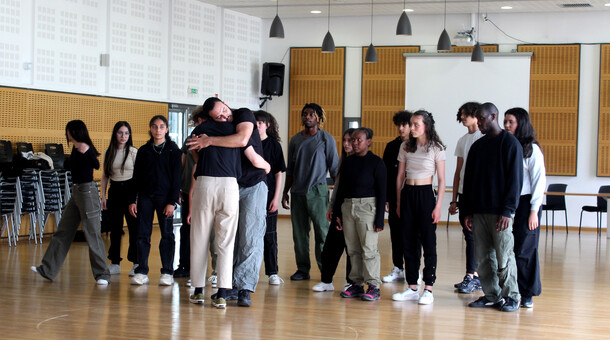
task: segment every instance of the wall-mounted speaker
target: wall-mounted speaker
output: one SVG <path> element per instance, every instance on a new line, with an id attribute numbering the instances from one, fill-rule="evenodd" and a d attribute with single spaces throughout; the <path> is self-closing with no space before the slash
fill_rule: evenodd
<path id="1" fill-rule="evenodd" d="M 261 94 L 269 96 L 282 96 L 283 92 L 283 88 L 285 65 L 281 63 L 268 63 L 263 64 L 262 78 L 261 87 Z"/>

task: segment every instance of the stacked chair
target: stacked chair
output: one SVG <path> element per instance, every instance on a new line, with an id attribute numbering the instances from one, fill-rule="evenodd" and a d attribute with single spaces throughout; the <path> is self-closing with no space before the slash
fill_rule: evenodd
<path id="1" fill-rule="evenodd" d="M 9 246 L 15 245 L 18 238 L 18 216 L 20 216 L 18 200 L 18 189 L 20 185 L 18 178 L 0 178 L 0 218 L 2 223 L 0 229 L 0 236 L 6 233 L 8 240 Z"/>
<path id="2" fill-rule="evenodd" d="M 40 187 L 39 175 L 36 170 L 28 169 L 24 169 L 20 177 L 21 187 L 21 197 L 19 197 L 21 205 L 21 215 L 29 215 L 30 229 L 29 238 L 34 239 L 35 243 L 38 243 L 38 236 L 41 234 L 39 228 L 43 229 L 43 219 L 44 211 L 42 202 L 43 198 L 42 191 Z"/>
<path id="3" fill-rule="evenodd" d="M 57 171 L 53 170 L 41 170 L 39 178 L 39 185 L 42 190 L 43 216 L 42 220 L 43 222 L 40 226 L 39 230 L 40 236 L 42 240 L 44 229 L 51 214 L 55 215 L 54 216 L 56 228 L 58 227 L 59 219 L 60 221 L 63 206 L 62 195 L 63 184 Z"/>

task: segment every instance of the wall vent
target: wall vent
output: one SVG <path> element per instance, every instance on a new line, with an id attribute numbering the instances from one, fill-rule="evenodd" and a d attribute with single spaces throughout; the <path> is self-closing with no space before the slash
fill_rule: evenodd
<path id="1" fill-rule="evenodd" d="M 560 7 L 565 8 L 589 8 L 593 6 L 589 3 L 565 3 L 563 4 L 559 4 Z"/>

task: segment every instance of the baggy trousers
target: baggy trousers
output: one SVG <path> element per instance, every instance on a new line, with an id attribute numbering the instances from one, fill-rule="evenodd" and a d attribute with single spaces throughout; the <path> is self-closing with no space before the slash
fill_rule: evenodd
<path id="1" fill-rule="evenodd" d="M 524 195 L 520 197 L 519 205 L 515 214 L 513 229 L 514 243 L 514 250 L 517 269 L 517 280 L 519 291 L 522 296 L 529 297 L 540 295 L 541 291 L 540 269 L 539 264 L 538 248 L 540 232 L 540 227 L 533 230 L 529 230 L 528 221 L 531 208 L 530 201 L 532 195 Z M 538 221 L 540 225 L 541 209 L 538 210 Z"/>
<path id="2" fill-rule="evenodd" d="M 94 182 L 88 182 L 72 185 L 72 195 L 63 212 L 57 230 L 53 236 L 45 253 L 38 270 L 43 276 L 53 280 L 59 272 L 64 262 L 79 225 L 82 221 L 82 229 L 89 247 L 89 255 L 91 267 L 93 275 L 96 280 L 101 279 L 109 280 L 110 276 L 105 257 L 105 247 L 100 234 L 101 229 L 100 218 L 100 200 L 98 190 Z"/>

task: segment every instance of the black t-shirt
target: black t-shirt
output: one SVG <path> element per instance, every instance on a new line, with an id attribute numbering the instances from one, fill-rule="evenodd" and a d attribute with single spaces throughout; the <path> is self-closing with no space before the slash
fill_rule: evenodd
<path id="1" fill-rule="evenodd" d="M 248 160 L 243 151 L 250 146 L 253 146 L 255 152 L 262 156 L 264 155 L 262 143 L 258 132 L 254 114 L 248 108 L 241 108 L 233 111 L 233 123 L 235 127 L 240 123 L 245 122 L 249 122 L 253 124 L 252 127 L 253 131 L 246 147 L 242 148 L 241 162 L 242 174 L 240 178 L 238 178 L 238 183 L 240 187 L 251 187 L 262 181 L 266 181 L 266 175 L 264 170 L 257 168 Z"/>
<path id="2" fill-rule="evenodd" d="M 275 140 L 271 138 L 267 138 L 262 141 L 263 151 L 264 153 L 263 158 L 269 163 L 271 167 L 271 171 L 267 175 L 267 184 L 269 192 L 268 195 L 267 205 L 271 202 L 276 188 L 276 184 L 275 175 L 279 172 L 285 172 L 286 168 L 285 161 L 282 149 L 280 144 Z"/>
<path id="3" fill-rule="evenodd" d="M 81 153 L 75 148 L 73 148 L 71 153 L 70 160 L 70 168 L 72 175 L 72 180 L 74 184 L 87 183 L 93 181 L 93 169 L 99 169 L 100 164 L 94 149 L 90 147 L 85 153 Z"/>
<path id="4" fill-rule="evenodd" d="M 199 159 L 194 175 L 195 179 L 199 176 L 220 177 L 232 177 L 239 178 L 241 174 L 240 152 L 240 148 L 229 148 L 213 146 L 200 149 L 198 153 Z M 207 120 L 196 127 L 192 133 L 194 135 L 205 134 L 209 136 L 226 136 L 235 134 L 235 126 L 229 122 L 218 122 L 211 120 Z"/>

